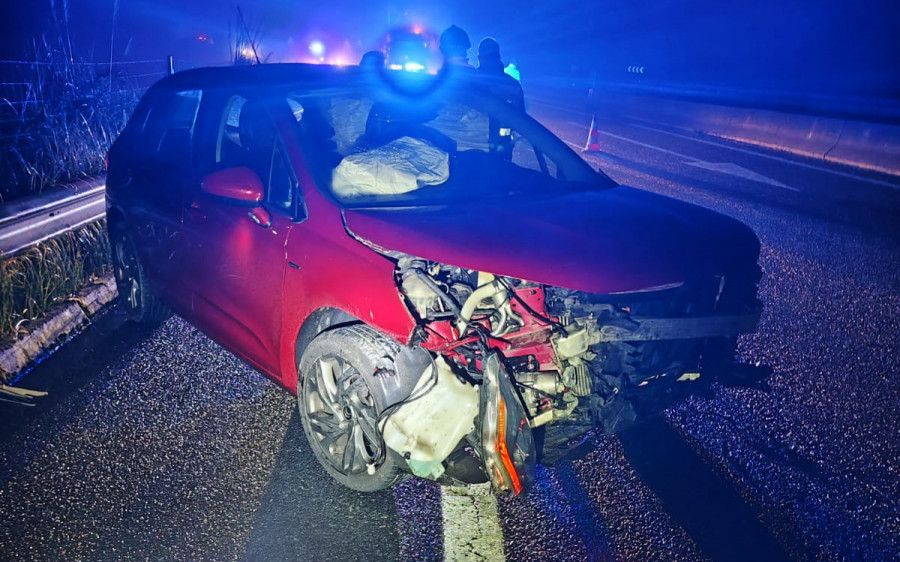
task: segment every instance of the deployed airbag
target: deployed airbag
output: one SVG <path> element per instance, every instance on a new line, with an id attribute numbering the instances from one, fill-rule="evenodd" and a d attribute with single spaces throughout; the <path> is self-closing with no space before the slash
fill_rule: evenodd
<path id="1" fill-rule="evenodd" d="M 397 139 L 383 146 L 364 152 L 349 155 L 343 159 L 333 172 L 332 185 L 333 191 L 338 197 L 347 198 L 376 195 L 389 195 L 406 193 L 428 185 L 437 185 L 445 182 L 449 177 L 449 157 L 447 153 L 422 140 L 406 136 Z"/>

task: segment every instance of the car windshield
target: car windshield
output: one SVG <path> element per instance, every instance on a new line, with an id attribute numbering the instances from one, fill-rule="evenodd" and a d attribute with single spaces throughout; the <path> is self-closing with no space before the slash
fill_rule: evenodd
<path id="1" fill-rule="evenodd" d="M 294 90 L 287 93 L 287 101 L 296 120 L 299 136 L 318 169 L 314 170 L 321 186 L 344 207 L 447 204 L 493 198 L 551 194 L 563 191 L 604 189 L 616 185 L 608 177 L 594 170 L 559 139 L 529 116 L 475 85 L 458 84 L 450 86 L 444 83 L 415 95 L 369 81 L 365 84 L 325 91 Z"/>

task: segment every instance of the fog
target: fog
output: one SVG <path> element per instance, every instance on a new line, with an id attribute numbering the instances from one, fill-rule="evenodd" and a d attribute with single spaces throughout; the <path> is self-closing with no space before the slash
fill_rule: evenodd
<path id="1" fill-rule="evenodd" d="M 575 76 L 584 79 L 629 83 L 663 84 L 900 97 L 900 42 L 894 36 L 900 22 L 900 4 L 887 0 L 856 2 L 849 0 L 768 0 L 725 2 L 706 0 L 655 0 L 639 3 L 622 0 L 541 2 L 510 9 L 510 2 L 461 0 L 453 3 L 348 0 L 338 3 L 301 3 L 291 0 L 263 0 L 242 5 L 243 25 L 238 18 L 237 5 L 211 0 L 176 1 L 40 0 L 33 5 L 9 4 L 3 7 L 6 25 L 3 59 L 33 55 L 33 37 L 67 35 L 77 56 L 92 60 L 109 60 L 111 46 L 114 60 L 162 59 L 172 54 L 185 65 L 227 64 L 236 34 L 249 29 L 271 61 L 304 60 L 310 40 L 323 40 L 330 51 L 343 50 L 347 59 L 379 46 L 391 27 L 416 24 L 437 33 L 452 23 L 467 29 L 474 45 L 485 35 L 499 39 L 505 59 L 515 58 L 526 77 Z M 629 67 L 642 67 L 643 72 L 629 72 Z"/>

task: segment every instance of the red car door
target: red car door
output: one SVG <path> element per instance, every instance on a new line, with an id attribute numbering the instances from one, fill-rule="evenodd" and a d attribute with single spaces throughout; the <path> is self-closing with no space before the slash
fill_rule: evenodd
<path id="1" fill-rule="evenodd" d="M 294 223 L 291 214 L 296 187 L 296 179 L 274 125 L 263 103 L 236 94 L 223 101 L 213 134 L 215 147 L 214 168 L 240 191 L 248 175 L 247 168 L 253 171 L 262 189 L 262 200 L 255 204 L 210 193 L 202 187 L 191 197 L 186 209 L 184 221 L 185 242 L 191 255 L 189 272 L 193 295 L 192 313 L 194 322 L 215 339 L 265 371 L 273 374 L 279 371 L 279 344 L 286 241 Z"/>

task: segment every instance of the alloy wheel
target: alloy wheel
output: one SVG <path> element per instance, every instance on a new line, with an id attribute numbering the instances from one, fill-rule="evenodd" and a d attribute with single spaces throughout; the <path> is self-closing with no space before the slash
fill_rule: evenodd
<path id="1" fill-rule="evenodd" d="M 356 368 L 339 355 L 325 355 L 316 360 L 314 376 L 309 378 L 303 389 L 303 398 L 311 432 L 326 461 L 343 474 L 350 475 L 361 475 L 372 471 L 380 460 L 383 443 L 377 428 L 377 413 L 372 395 Z"/>

